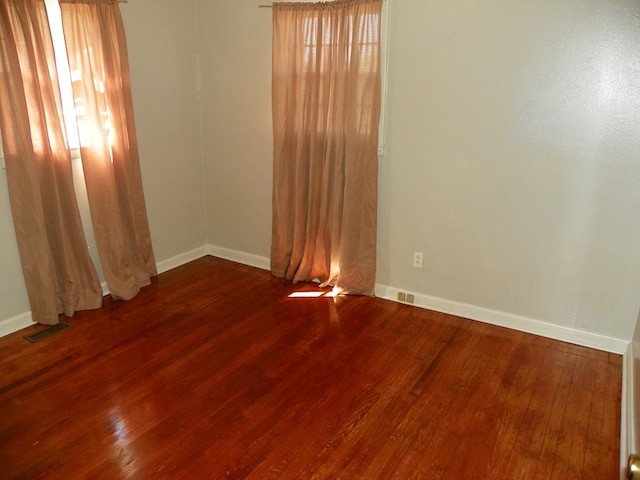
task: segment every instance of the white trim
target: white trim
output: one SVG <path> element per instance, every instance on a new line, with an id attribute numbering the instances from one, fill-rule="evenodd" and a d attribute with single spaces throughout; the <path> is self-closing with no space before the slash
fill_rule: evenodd
<path id="1" fill-rule="evenodd" d="M 623 356 L 622 373 L 621 412 L 620 453 L 620 480 L 626 479 L 626 468 L 628 456 L 632 453 L 636 452 L 635 437 L 635 420 L 634 403 L 633 399 L 634 395 L 634 361 L 633 342 L 629 342 L 629 346 Z"/>
<path id="2" fill-rule="evenodd" d="M 193 250 L 183 253 L 159 262 L 157 262 L 158 275 L 172 269 L 183 265 L 197 259 L 202 257 L 208 255 L 208 250 L 206 246 L 202 246 Z"/>
<path id="3" fill-rule="evenodd" d="M 206 247 L 200 247 L 198 248 L 156 263 L 156 267 L 158 274 L 160 274 L 172 269 L 180 266 L 207 255 L 207 251 Z M 105 280 L 101 284 L 103 296 L 107 296 L 110 292 Z"/>
<path id="4" fill-rule="evenodd" d="M 378 156 L 385 156 L 385 150 L 386 123 L 387 111 L 388 76 L 389 50 L 389 1 L 384 1 L 382 7 L 380 41 L 380 46 L 381 92 L 380 117 L 378 132 Z"/>
<path id="5" fill-rule="evenodd" d="M 4 153 L 3 146 L 2 133 L 0 130 L 0 166 L 2 169 L 6 169 L 6 166 Z"/>
<path id="6" fill-rule="evenodd" d="M 270 258 L 253 254 L 251 254 L 214 245 L 210 244 L 208 246 L 208 253 L 209 255 L 232 261 L 265 270 L 270 270 Z"/>
<path id="7" fill-rule="evenodd" d="M 397 302 L 397 292 L 413 293 L 415 299 L 413 306 L 450 314 L 545 337 L 619 354 L 624 354 L 628 349 L 629 341 L 548 323 L 512 314 L 399 289 L 376 283 L 375 296 Z M 210 255 L 266 270 L 270 270 L 270 258 L 214 245 L 208 244 L 202 247 L 175 256 L 157 263 L 158 273 L 162 273 L 204 256 Z M 26 312 L 10 319 L 0 320 L 0 337 L 9 334 L 33 324 L 30 313 Z M 631 377 L 626 383 L 633 382 Z"/>
<path id="8" fill-rule="evenodd" d="M 208 255 L 208 248 L 205 246 L 184 253 L 156 263 L 159 274 L 167 271 L 202 257 Z M 0 337 L 3 337 L 35 324 L 32 319 L 30 311 L 11 318 L 0 321 Z M 101 285 L 104 296 L 108 295 L 109 291 L 105 281 Z"/>
<path id="9" fill-rule="evenodd" d="M 413 306 L 455 315 L 466 318 L 566 342 L 597 349 L 617 354 L 623 354 L 627 349 L 629 341 L 545 322 L 517 315 L 412 292 L 402 290 L 408 293 L 413 293 L 415 299 Z M 270 261 L 268 257 L 260 256 L 209 244 L 207 254 L 266 270 L 270 270 Z M 397 288 L 376 284 L 375 295 L 388 300 L 397 301 L 397 293 L 401 290 Z"/>
<path id="10" fill-rule="evenodd" d="M 11 318 L 0 321 L 0 338 L 11 334 L 35 324 L 32 319 L 30 311 Z"/>
<path id="11" fill-rule="evenodd" d="M 415 299 L 413 305 L 414 306 L 454 315 L 482 322 L 512 329 L 570 343 L 618 354 L 622 354 L 626 351 L 629 341 L 563 326 L 548 323 L 530 318 L 477 306 L 453 301 L 378 284 L 376 288 L 376 296 L 397 302 L 397 293 L 401 291 L 413 294 Z"/>

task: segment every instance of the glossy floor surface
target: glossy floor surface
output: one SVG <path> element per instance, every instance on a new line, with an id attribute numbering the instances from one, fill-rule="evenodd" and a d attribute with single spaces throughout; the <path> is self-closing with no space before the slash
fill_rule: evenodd
<path id="1" fill-rule="evenodd" d="M 263 271 L 208 256 L 159 276 L 129 303 L 105 299 L 102 310 L 78 313 L 68 321 L 71 328 L 32 345 L 21 336 L 42 329 L 38 325 L 0 340 L 0 478 L 101 479 L 419 479 L 618 479 L 621 372 L 620 356 L 378 299 L 355 297 L 309 296 L 325 293 L 310 285 L 292 285 Z"/>

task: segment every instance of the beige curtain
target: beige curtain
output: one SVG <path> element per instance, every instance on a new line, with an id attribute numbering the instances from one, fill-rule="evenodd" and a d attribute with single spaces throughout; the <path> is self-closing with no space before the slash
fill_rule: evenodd
<path id="1" fill-rule="evenodd" d="M 98 308 L 102 301 L 102 291 L 87 249 L 74 192 L 70 157 L 63 130 L 62 112 L 52 45 L 44 3 L 37 0 L 1 0 L 0 6 L 0 126 L 2 133 L 9 193 L 20 257 L 34 321 L 45 324 L 58 323 L 58 313 L 72 315 L 76 310 Z"/>
<path id="2" fill-rule="evenodd" d="M 10 200 L 22 266 L 34 321 L 46 324 L 56 324 L 60 313 L 70 316 L 77 310 L 101 307 L 102 291 L 87 249 L 74 190 L 69 145 L 64 124 L 54 50 L 43 0 L 1 0 L 0 8 L 0 125 L 5 153 Z M 131 97 L 128 63 L 123 25 L 117 3 L 112 0 L 89 0 L 74 2 L 62 0 L 61 7 L 73 86 L 81 154 L 94 232 L 106 281 L 113 298 L 131 299 L 156 273 L 143 194 Z"/>
<path id="3" fill-rule="evenodd" d="M 295 282 L 316 279 L 335 286 L 343 293 L 373 295 L 375 286 L 377 195 L 377 151 L 380 104 L 380 23 L 382 0 L 340 0 L 332 2 L 308 3 L 273 3 L 273 68 L 272 91 L 274 139 L 273 218 L 271 261 L 272 274 Z"/>
<path id="4" fill-rule="evenodd" d="M 151 242 L 143 192 L 133 111 L 125 34 L 118 3 L 111 0 L 60 0 L 61 12 L 73 85 L 84 175 L 97 247 L 106 282 L 112 296 L 117 299 L 129 299 L 135 296 L 141 287 L 150 283 L 150 277 L 157 273 Z"/>

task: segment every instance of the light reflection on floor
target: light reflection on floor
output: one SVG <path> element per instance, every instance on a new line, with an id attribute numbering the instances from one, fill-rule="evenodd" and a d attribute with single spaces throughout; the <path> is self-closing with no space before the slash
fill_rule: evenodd
<path id="1" fill-rule="evenodd" d="M 129 430 L 126 422 L 118 409 L 112 409 L 109 413 L 109 418 L 115 438 L 114 447 L 114 459 L 119 466 L 124 478 L 134 478 L 136 471 L 135 458 L 136 460 L 135 450 L 132 446 L 131 438 L 129 440 Z"/>
<path id="2" fill-rule="evenodd" d="M 341 294 L 335 286 L 330 292 L 322 291 L 299 291 L 291 293 L 288 297 L 291 298 L 318 298 L 322 297 L 329 298 L 334 298 Z"/>

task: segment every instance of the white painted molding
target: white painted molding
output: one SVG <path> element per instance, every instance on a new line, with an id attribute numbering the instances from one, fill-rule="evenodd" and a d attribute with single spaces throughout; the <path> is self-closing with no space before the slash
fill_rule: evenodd
<path id="1" fill-rule="evenodd" d="M 208 250 L 206 246 L 203 246 L 190 251 L 189 251 L 161 261 L 156 263 L 157 269 L 159 274 L 163 273 L 167 271 L 185 264 L 202 257 L 208 255 Z"/>
<path id="2" fill-rule="evenodd" d="M 270 270 L 270 258 L 266 257 L 225 248 L 209 244 L 208 247 L 208 254 L 217 257 L 265 270 Z"/>
<path id="3" fill-rule="evenodd" d="M 620 480 L 626 479 L 626 468 L 628 456 L 632 453 L 636 453 L 635 436 L 635 430 L 634 393 L 634 361 L 633 342 L 629 342 L 628 348 L 623 356 L 622 373 L 621 414 L 620 451 Z"/>
<path id="4" fill-rule="evenodd" d="M 517 315 L 468 304 L 453 301 L 378 284 L 376 288 L 376 296 L 397 302 L 397 293 L 401 291 L 413 294 L 415 298 L 413 305 L 419 307 L 470 319 L 566 342 L 618 354 L 624 354 L 629 344 L 628 340 L 616 338 L 549 323 Z"/>
<path id="5" fill-rule="evenodd" d="M 413 293 L 415 298 L 414 306 L 454 315 L 542 336 L 618 354 L 624 354 L 629 344 L 628 340 L 610 337 L 548 323 L 512 314 L 407 291 L 403 290 L 407 293 Z M 157 263 L 158 273 L 162 273 L 204 256 L 210 255 L 266 270 L 270 270 L 270 258 L 208 244 L 198 248 L 161 261 Z M 10 319 L 0 320 L 0 336 L 4 336 L 33 324 L 30 313 L 26 312 Z M 400 289 L 376 283 L 375 293 L 378 297 L 397 302 L 397 294 Z M 108 294 L 105 284 L 102 291 Z"/>
<path id="6" fill-rule="evenodd" d="M 0 337 L 3 337 L 35 324 L 32 319 L 30 311 L 8 319 L 0 321 Z"/>
<path id="7" fill-rule="evenodd" d="M 157 262 L 157 269 L 159 274 L 167 271 L 209 254 L 207 246 L 204 246 L 185 253 Z M 3 320 L 0 320 L 0 338 L 35 324 L 32 320 L 30 312 L 26 312 L 15 317 Z M 105 281 L 101 285 L 104 296 L 108 295 L 109 291 Z"/>
<path id="8" fill-rule="evenodd" d="M 156 263 L 156 267 L 159 274 L 163 273 L 174 268 L 175 268 L 202 257 L 208 254 L 207 248 L 203 246 L 198 248 Z M 104 280 L 101 284 L 103 296 L 107 296 L 110 292 L 105 281 Z"/>

